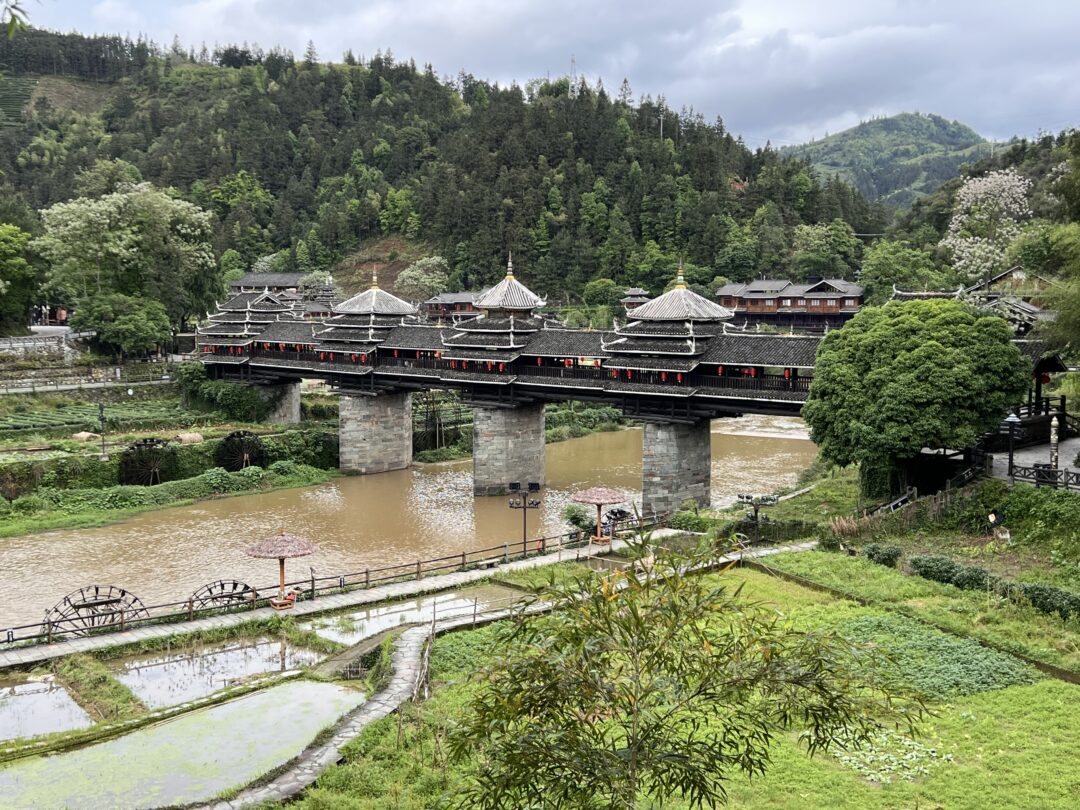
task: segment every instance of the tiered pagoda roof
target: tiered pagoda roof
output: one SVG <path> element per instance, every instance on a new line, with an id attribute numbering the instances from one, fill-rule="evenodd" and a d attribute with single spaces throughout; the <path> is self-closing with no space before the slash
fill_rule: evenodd
<path id="1" fill-rule="evenodd" d="M 367 351 L 382 341 L 391 330 L 415 319 L 417 308 L 379 287 L 377 274 L 373 273 L 371 286 L 366 290 L 333 307 L 333 315 L 323 321 L 323 328 L 318 333 L 318 339 L 329 347 L 347 347 Z"/>
<path id="2" fill-rule="evenodd" d="M 514 277 L 511 256 L 504 279 L 476 299 L 475 306 L 481 309 L 480 315 L 455 319 L 451 335 L 443 338 L 444 356 L 450 358 L 474 359 L 486 352 L 504 352 L 522 349 L 528 342 L 530 337 L 544 328 L 544 320 L 533 313 L 534 309 L 543 306 L 545 302 Z"/>
<path id="3" fill-rule="evenodd" d="M 280 317 L 290 315 L 290 306 L 273 293 L 259 292 L 237 294 L 219 306 L 217 311 L 208 317 L 207 322 L 197 329 L 197 334 L 205 344 L 211 342 L 220 344 L 244 342 Z M 233 338 L 223 342 L 217 339 Z"/>
<path id="4" fill-rule="evenodd" d="M 699 357 L 705 352 L 710 338 L 722 331 L 722 322 L 732 317 L 733 312 L 688 289 L 681 268 L 673 289 L 633 310 L 630 320 L 622 324 L 616 323 L 613 332 L 605 334 L 602 347 L 613 358 L 608 364 L 615 367 L 656 368 L 683 370 L 694 364 L 691 360 Z"/>

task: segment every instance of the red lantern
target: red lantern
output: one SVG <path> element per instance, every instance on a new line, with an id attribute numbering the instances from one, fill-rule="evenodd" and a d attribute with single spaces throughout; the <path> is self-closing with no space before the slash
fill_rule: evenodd
<path id="1" fill-rule="evenodd" d="M 666 383 L 667 379 L 667 373 L 666 371 L 662 371 L 660 377 L 661 375 L 661 381 Z"/>
<path id="2" fill-rule="evenodd" d="M 418 350 L 416 352 L 416 358 L 418 359 L 422 358 L 421 357 L 422 352 Z"/>
<path id="3" fill-rule="evenodd" d="M 537 357 L 536 360 L 536 364 L 537 366 L 541 366 L 542 364 L 542 359 L 541 357 Z"/>
<path id="4" fill-rule="evenodd" d="M 334 355 L 331 351 L 331 353 L 329 353 L 329 360 L 332 361 L 334 360 Z"/>
<path id="5" fill-rule="evenodd" d="M 612 369 L 612 375 L 611 375 L 613 379 L 618 379 L 619 375 L 619 373 L 618 369 Z"/>
<path id="6" fill-rule="evenodd" d="M 279 343 L 278 346 L 279 351 L 284 351 L 286 347 L 284 343 Z"/>
<path id="7" fill-rule="evenodd" d="M 627 368 L 626 372 L 626 376 L 627 380 L 632 380 L 633 371 Z"/>
<path id="8" fill-rule="evenodd" d="M 393 349 L 393 355 L 395 358 L 399 357 L 399 352 L 396 348 L 394 351 Z"/>
<path id="9" fill-rule="evenodd" d="M 355 354 L 351 354 L 350 356 L 351 362 L 356 363 L 357 361 L 357 355 Z"/>
<path id="10" fill-rule="evenodd" d="M 362 354 L 361 357 L 361 361 L 362 363 L 366 363 L 367 361 L 367 356 L 366 354 Z"/>
<path id="11" fill-rule="evenodd" d="M 501 373 L 505 371 L 505 363 L 500 362 L 498 367 L 498 371 Z"/>
<path id="12" fill-rule="evenodd" d="M 271 345 L 267 342 L 264 342 L 263 345 L 264 350 L 269 350 L 270 346 Z"/>
<path id="13" fill-rule="evenodd" d="M 681 373 L 677 373 L 676 380 L 678 381 L 676 382 L 681 384 L 683 381 L 683 374 Z"/>
<path id="14" fill-rule="evenodd" d="M 752 378 L 757 376 L 757 369 L 755 368 L 751 368 L 750 371 L 750 375 Z"/>
<path id="15" fill-rule="evenodd" d="M 294 348 L 297 353 L 301 352 L 302 348 L 300 344 L 295 344 Z"/>
<path id="16" fill-rule="evenodd" d="M 790 379 L 791 375 L 791 369 L 789 368 L 785 368 L 783 374 L 785 380 L 786 380 Z"/>
<path id="17" fill-rule="evenodd" d="M 237 354 L 238 354 L 242 355 L 244 352 L 244 348 L 242 347 L 237 347 Z"/>
<path id="18" fill-rule="evenodd" d="M 450 364 L 451 369 L 456 369 L 457 365 L 457 361 L 451 359 Z"/>
<path id="19" fill-rule="evenodd" d="M 1040 374 L 1040 382 L 1045 385 L 1051 383 L 1051 377 L 1049 373 L 1044 372 Z"/>
<path id="20" fill-rule="evenodd" d="M 493 367 L 493 363 L 491 361 L 487 361 L 486 367 L 488 371 L 491 371 Z"/>
<path id="21" fill-rule="evenodd" d="M 568 358 L 567 357 L 564 361 L 564 365 L 567 369 L 568 368 L 572 367 L 573 363 L 572 359 Z"/>
<path id="22" fill-rule="evenodd" d="M 229 354 L 233 354 L 234 352 L 234 347 L 230 346 L 229 345 L 229 350 L 228 348 Z"/>
<path id="23" fill-rule="evenodd" d="M 319 352 L 319 357 L 320 361 L 325 360 L 325 352 Z"/>
<path id="24" fill-rule="evenodd" d="M 724 367 L 723 365 L 719 365 L 717 371 L 718 376 L 723 376 L 724 372 Z"/>

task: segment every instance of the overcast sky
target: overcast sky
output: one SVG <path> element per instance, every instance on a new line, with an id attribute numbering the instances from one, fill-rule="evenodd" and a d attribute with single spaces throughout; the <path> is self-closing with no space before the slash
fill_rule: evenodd
<path id="1" fill-rule="evenodd" d="M 23 0 L 33 24 L 52 29 L 148 36 L 165 45 L 177 34 L 185 44 L 243 42 L 284 46 L 301 55 L 308 40 L 313 40 L 323 61 L 338 61 L 347 47 L 359 56 L 390 48 L 396 58 L 432 64 L 440 76 L 465 71 L 499 83 L 568 74 L 574 57 L 578 74 L 601 79 L 612 93 L 626 77 L 636 95 L 664 95 L 672 108 L 692 107 L 710 119 L 719 115 L 751 145 L 796 143 L 842 129 L 875 115 L 917 110 L 960 120 L 991 139 L 1059 130 L 1080 123 L 1080 3 L 1075 0 L 1028 0 L 1022 3 L 985 0 L 554 0 L 101 0 Z"/>

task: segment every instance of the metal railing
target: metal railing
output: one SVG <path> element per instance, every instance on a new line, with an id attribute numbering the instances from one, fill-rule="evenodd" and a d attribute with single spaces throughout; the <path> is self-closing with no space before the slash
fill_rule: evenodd
<path id="1" fill-rule="evenodd" d="M 310 577 L 286 583 L 286 592 L 296 592 L 300 601 L 315 599 L 321 594 L 339 593 L 407 580 L 420 580 L 428 576 L 478 568 L 492 568 L 512 561 L 587 546 L 588 534 L 576 531 L 564 534 L 506 542 L 499 545 L 433 558 L 334 575 L 316 576 L 313 568 Z M 225 613 L 254 610 L 266 606 L 279 595 L 279 583 L 246 591 L 230 603 L 197 608 L 192 598 L 146 606 L 93 611 L 92 626 L 87 627 L 87 616 L 51 617 L 47 614 L 42 622 L 13 626 L 0 631 L 0 649 L 17 645 L 29 646 L 85 636 L 127 631 L 140 627 L 178 622 Z M 620 527 L 650 530 L 664 525 L 668 515 L 658 515 L 639 523 L 633 520 L 624 521 Z"/>

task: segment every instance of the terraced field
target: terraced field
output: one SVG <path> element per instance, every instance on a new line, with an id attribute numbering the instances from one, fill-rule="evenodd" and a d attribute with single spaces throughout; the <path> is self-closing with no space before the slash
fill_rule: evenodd
<path id="1" fill-rule="evenodd" d="M 16 126 L 22 123 L 23 118 L 22 111 L 29 102 L 32 92 L 37 80 L 29 77 L 0 77 L 0 126 Z"/>
<path id="2" fill-rule="evenodd" d="M 0 435 L 19 432 L 45 432 L 60 429 L 80 429 L 95 430 L 100 427 L 98 405 L 86 403 L 47 410 L 31 410 L 0 417 Z M 107 427 L 111 429 L 170 424 L 182 425 L 195 422 L 208 416 L 187 411 L 176 402 L 164 401 L 136 402 L 110 404 L 106 406 Z"/>

